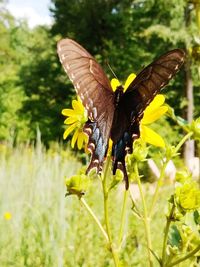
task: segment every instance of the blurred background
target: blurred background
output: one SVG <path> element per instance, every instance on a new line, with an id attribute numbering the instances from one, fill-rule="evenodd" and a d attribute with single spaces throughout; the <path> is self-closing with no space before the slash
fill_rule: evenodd
<path id="1" fill-rule="evenodd" d="M 0 266 L 111 266 L 113 266 L 107 256 L 98 252 L 102 242 L 97 229 L 86 220 L 80 221 L 86 215 L 73 199 L 65 199 L 64 177 L 77 172 L 84 160 L 80 153 L 72 152 L 67 141 L 63 144 L 62 138 L 64 129 L 61 109 L 71 106 L 71 100 L 76 98 L 75 92 L 71 83 L 64 72 L 57 56 L 56 47 L 57 41 L 64 37 L 73 38 L 89 51 L 103 67 L 109 78 L 113 77 L 107 65 L 109 63 L 119 79 L 123 82 L 131 72 L 137 73 L 146 65 L 163 53 L 175 48 L 183 48 L 187 54 L 185 66 L 164 91 L 167 103 L 175 109 L 175 113 L 190 122 L 200 116 L 200 1 L 196 0 L 81 0 L 26 0 L 0 0 L 0 171 L 0 226 L 2 233 L 0 240 Z M 132 219 L 135 231 L 128 233 L 127 249 L 123 257 L 134 266 L 145 266 L 140 264 L 142 246 L 138 241 L 142 232 Z M 182 130 L 169 118 L 165 117 L 153 126 L 171 144 L 177 144 L 183 135 Z M 188 141 L 177 162 L 177 166 L 190 165 L 190 160 L 196 157 L 198 170 L 198 147 L 193 141 Z M 101 216 L 101 208 L 96 200 L 98 193 L 88 200 L 96 205 Z M 85 247 L 92 251 L 85 259 Z M 87 236 L 82 244 L 80 239 L 83 234 Z M 159 217 L 155 224 L 155 229 L 159 222 Z M 121 201 L 120 196 L 115 203 Z M 133 253 L 139 254 L 133 257 Z M 139 235 L 134 234 L 138 231 Z"/>

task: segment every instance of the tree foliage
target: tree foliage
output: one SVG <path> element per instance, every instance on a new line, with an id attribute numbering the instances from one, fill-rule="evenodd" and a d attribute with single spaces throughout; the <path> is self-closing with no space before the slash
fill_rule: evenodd
<path id="1" fill-rule="evenodd" d="M 0 14 L 0 36 L 1 40 L 0 47 L 0 51 L 1 55 L 0 60 L 0 139 L 10 139 L 14 140 L 16 133 L 20 131 L 23 127 L 23 132 L 20 133 L 20 138 L 27 138 L 26 126 L 26 122 L 20 120 L 18 112 L 22 106 L 22 102 L 25 96 L 23 91 L 18 84 L 19 80 L 18 72 L 20 68 L 21 61 L 23 57 L 21 46 L 18 46 L 19 34 L 16 23 L 14 19 L 5 9 L 1 9 Z"/>
<path id="2" fill-rule="evenodd" d="M 140 0 L 131 1 L 127 0 L 120 1 L 116 0 L 74 0 L 52 0 L 51 12 L 54 19 L 53 27 L 37 27 L 33 29 L 29 29 L 26 23 L 13 18 L 4 7 L 0 11 L 0 34 L 1 38 L 0 49 L 1 56 L 0 63 L 1 70 L 0 75 L 0 140 L 15 138 L 22 141 L 28 139 L 35 139 L 37 126 L 41 130 L 43 142 L 47 143 L 62 137 L 62 124 L 61 109 L 69 105 L 70 99 L 76 96 L 72 85 L 63 71 L 56 52 L 56 42 L 63 37 L 70 37 L 82 44 L 103 66 L 109 78 L 113 76 L 107 65 L 108 62 L 120 80 L 124 81 L 131 72 L 137 73 L 147 64 L 164 52 L 177 47 L 190 49 L 197 46 L 194 36 L 198 36 L 198 30 L 195 21 L 194 5 L 185 0 L 152 0 L 148 1 Z M 184 86 L 185 74 L 184 69 L 168 87 L 167 94 L 170 103 L 175 109 L 178 114 L 182 115 L 186 102 L 184 96 Z M 192 70 L 195 89 L 195 115 L 199 116 L 199 78 L 197 70 L 199 60 L 193 60 Z M 188 19 L 191 23 L 187 24 Z"/>
<path id="3" fill-rule="evenodd" d="M 67 103 L 67 98 L 69 102 L 72 86 L 67 87 L 67 77 L 61 74 L 61 67 L 58 61 L 56 51 L 56 40 L 50 36 L 47 28 L 41 27 L 37 27 L 30 35 L 27 47 L 29 56 L 29 60 L 21 68 L 19 74 L 21 86 L 23 87 L 27 98 L 24 102 L 23 107 L 21 110 L 21 115 L 28 116 L 29 124 L 31 131 L 31 137 L 34 138 L 35 134 L 35 129 L 39 127 L 43 138 L 46 143 L 53 140 L 61 138 L 62 130 L 61 110 Z"/>

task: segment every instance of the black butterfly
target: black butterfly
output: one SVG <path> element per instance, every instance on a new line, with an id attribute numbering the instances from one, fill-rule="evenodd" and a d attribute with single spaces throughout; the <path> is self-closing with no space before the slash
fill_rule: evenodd
<path id="1" fill-rule="evenodd" d="M 134 140 L 140 137 L 139 125 L 145 109 L 155 96 L 169 81 L 179 70 L 184 61 L 185 54 L 183 50 L 177 49 L 168 52 L 143 69 L 129 86 L 124 94 L 122 85 L 118 87 L 114 93 L 112 89 L 109 81 L 100 65 L 96 61 L 84 48 L 74 41 L 70 39 L 64 39 L 58 42 L 57 51 L 61 62 L 65 70 L 73 84 L 77 93 L 81 99 L 84 106 L 87 110 L 89 118 L 84 127 L 84 132 L 89 136 L 88 147 L 91 153 L 91 160 L 87 170 L 87 174 L 92 168 L 96 168 L 98 174 L 102 169 L 103 163 L 107 152 L 109 137 L 113 142 L 112 150 L 113 162 L 113 174 L 115 174 L 117 168 L 122 170 L 126 184 L 126 190 L 129 186 L 125 163 L 125 159 L 126 153 L 132 153 L 132 145 Z"/>

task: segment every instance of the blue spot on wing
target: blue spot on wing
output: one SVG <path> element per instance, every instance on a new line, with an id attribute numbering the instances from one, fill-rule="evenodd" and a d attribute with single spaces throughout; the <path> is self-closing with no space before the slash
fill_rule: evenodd
<path id="1" fill-rule="evenodd" d="M 102 140 L 102 137 L 100 136 L 96 145 L 95 152 L 95 154 L 99 157 L 99 161 L 102 162 L 104 158 L 106 149 L 105 145 Z"/>
<path id="2" fill-rule="evenodd" d="M 107 143 L 105 143 L 101 135 L 100 131 L 98 127 L 97 122 L 93 122 L 89 121 L 85 124 L 85 131 L 88 135 L 89 136 L 88 147 L 90 149 L 92 156 L 91 155 L 91 160 L 86 172 L 87 174 L 92 168 L 96 168 L 98 174 L 102 169 L 103 162 L 107 151 Z"/>

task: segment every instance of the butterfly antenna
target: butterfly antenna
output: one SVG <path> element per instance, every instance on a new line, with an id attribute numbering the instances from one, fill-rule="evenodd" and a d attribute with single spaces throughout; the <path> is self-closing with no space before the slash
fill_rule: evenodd
<path id="1" fill-rule="evenodd" d="M 108 61 L 107 60 L 107 64 L 110 70 L 115 78 L 118 79 L 118 78 L 114 72 Z"/>

